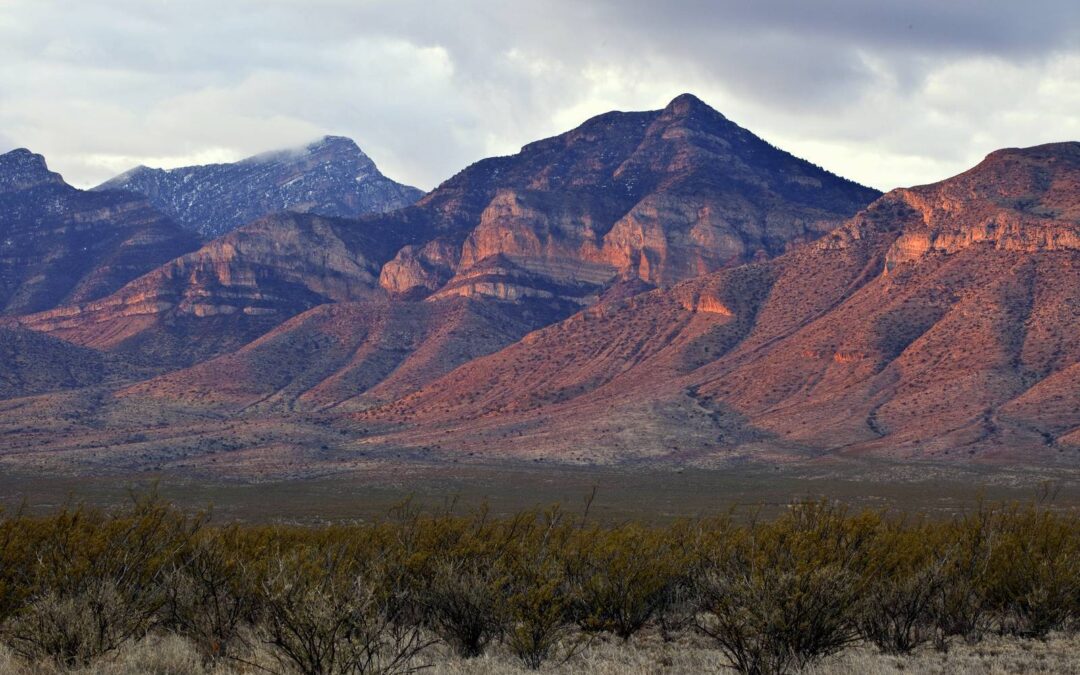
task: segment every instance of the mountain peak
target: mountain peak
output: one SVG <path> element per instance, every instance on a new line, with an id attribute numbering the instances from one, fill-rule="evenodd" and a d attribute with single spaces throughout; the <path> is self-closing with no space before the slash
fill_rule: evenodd
<path id="1" fill-rule="evenodd" d="M 683 93 L 671 100 L 663 110 L 663 115 L 674 117 L 687 117 L 704 113 L 717 116 L 723 118 L 724 116 L 697 97 L 690 93 Z"/>
<path id="2" fill-rule="evenodd" d="M 362 150 L 355 141 L 347 137 L 327 135 L 303 145 L 290 148 L 267 151 L 242 160 L 238 164 L 260 165 L 264 164 L 303 165 L 315 160 L 331 161 L 349 167 L 363 174 L 374 174 L 378 172 L 373 162 Z"/>
<path id="3" fill-rule="evenodd" d="M 63 185 L 64 181 L 60 175 L 49 170 L 44 157 L 25 148 L 19 148 L 0 155 L 0 191 L 12 191 L 28 189 L 44 185 Z"/>
<path id="4" fill-rule="evenodd" d="M 344 136 L 326 135 L 310 143 L 306 147 L 307 150 L 312 151 L 327 149 L 354 152 L 362 155 L 365 154 L 354 140 Z"/>
<path id="5" fill-rule="evenodd" d="M 302 156 L 302 162 L 309 158 L 333 162 L 354 175 L 358 179 L 381 175 L 373 160 L 363 152 L 357 143 L 348 137 L 327 135 L 305 146 Z"/>

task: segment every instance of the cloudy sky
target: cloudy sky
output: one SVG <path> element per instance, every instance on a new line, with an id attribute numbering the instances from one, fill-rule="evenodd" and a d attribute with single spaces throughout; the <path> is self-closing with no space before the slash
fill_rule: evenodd
<path id="1" fill-rule="evenodd" d="M 660 108 L 680 92 L 691 91 L 735 121 L 783 148 L 860 182 L 884 189 L 932 181 L 960 172 L 994 148 L 1080 138 L 1080 4 L 1075 0 L 980 1 L 970 0 L 545 0 L 541 2 L 482 0 L 108 0 L 0 0 L 0 151 L 23 145 L 41 153 L 73 184 L 87 187 L 140 163 L 166 167 L 237 159 L 264 150 L 295 145 L 328 133 L 351 136 L 391 177 L 429 189 L 475 159 L 514 152 L 529 141 L 563 131 L 602 111 Z"/>

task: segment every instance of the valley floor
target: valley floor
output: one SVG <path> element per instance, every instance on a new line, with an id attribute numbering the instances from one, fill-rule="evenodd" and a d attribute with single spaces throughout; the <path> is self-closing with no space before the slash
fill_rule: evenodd
<path id="1" fill-rule="evenodd" d="M 216 521 L 312 523 L 379 519 L 406 500 L 429 509 L 449 508 L 463 513 L 485 502 L 494 515 L 508 515 L 557 503 L 577 511 L 592 494 L 590 517 L 602 522 L 645 521 L 663 523 L 681 518 L 724 514 L 733 508 L 743 512 L 775 513 L 796 500 L 828 498 L 859 507 L 945 515 L 971 510 L 981 502 L 1039 502 L 1058 509 L 1080 508 L 1080 470 L 1047 467 L 963 466 L 936 463 L 831 461 L 796 465 L 749 464 L 721 469 L 677 469 L 655 466 L 624 467 L 580 466 L 522 462 L 441 464 L 404 461 L 372 466 L 369 470 L 315 478 L 258 482 L 217 480 L 167 474 L 70 475 L 31 471 L 0 465 L 0 509 L 12 510 L 24 506 L 35 512 L 49 512 L 69 500 L 104 507 L 127 503 L 132 487 L 143 492 L 154 485 L 161 496 L 185 509 L 200 509 L 212 505 Z"/>

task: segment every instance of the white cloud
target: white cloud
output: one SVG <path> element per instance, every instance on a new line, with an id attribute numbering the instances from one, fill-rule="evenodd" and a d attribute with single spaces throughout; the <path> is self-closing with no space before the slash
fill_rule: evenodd
<path id="1" fill-rule="evenodd" d="M 732 119 L 782 147 L 846 176 L 882 188 L 932 181 L 959 172 L 996 147 L 1080 138 L 1076 111 L 1080 102 L 1080 6 L 1071 0 L 994 4 L 911 0 L 870 3 L 852 0 L 758 2 L 689 0 L 665 3 L 642 0 L 532 3 L 317 0 L 191 0 L 181 3 L 110 0 L 81 4 L 48 0 L 0 0 L 0 146 L 24 145 L 45 154 L 51 166 L 77 185 L 93 185 L 134 164 L 174 165 L 231 159 L 333 133 L 352 136 L 388 175 L 427 189 L 484 155 L 510 153 L 529 141 L 566 130 L 607 109 L 656 109 L 682 91 L 693 91 Z"/>

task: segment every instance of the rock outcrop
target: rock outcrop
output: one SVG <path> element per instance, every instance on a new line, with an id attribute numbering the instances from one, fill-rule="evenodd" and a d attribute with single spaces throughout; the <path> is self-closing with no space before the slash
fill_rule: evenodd
<path id="1" fill-rule="evenodd" d="M 1007 149 L 996 151 L 971 170 L 943 183 L 892 192 L 889 197 L 911 208 L 921 216 L 922 226 L 907 228 L 888 252 L 887 266 L 891 268 L 905 262 L 916 261 L 934 252 L 954 253 L 975 245 L 990 245 L 997 249 L 1032 253 L 1060 250 L 1080 250 L 1080 206 L 1075 197 L 1080 191 L 1080 143 L 1070 142 L 1044 145 L 1026 149 Z"/>
<path id="2" fill-rule="evenodd" d="M 444 238 L 436 238 L 423 245 L 408 245 L 399 250 L 393 259 L 387 262 L 380 271 L 379 285 L 398 298 L 423 297 L 442 287 L 453 275 L 453 270 L 459 263 L 460 249 Z"/>

